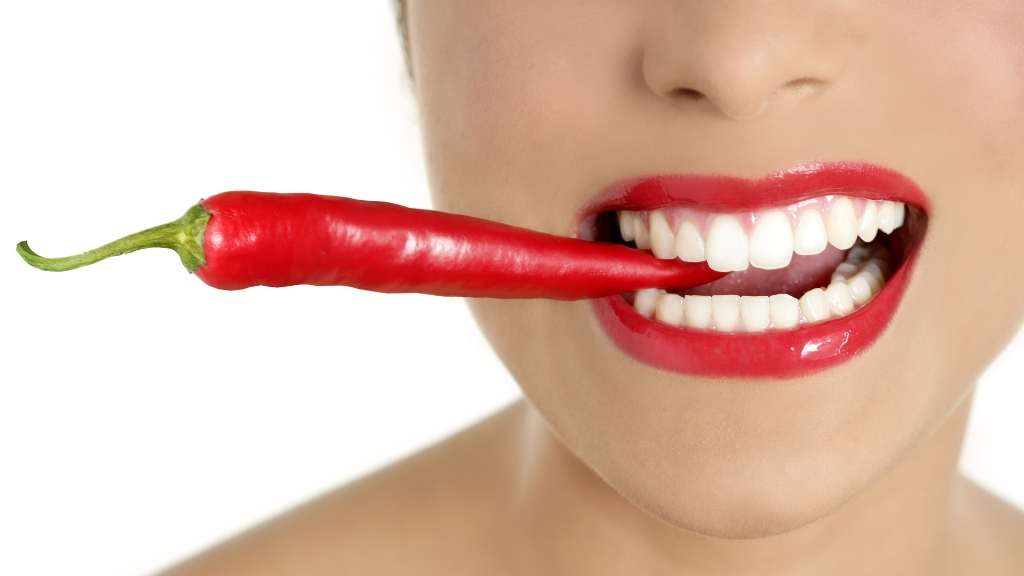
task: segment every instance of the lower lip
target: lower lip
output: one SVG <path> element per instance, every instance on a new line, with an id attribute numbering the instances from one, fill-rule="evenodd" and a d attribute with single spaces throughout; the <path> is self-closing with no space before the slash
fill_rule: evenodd
<path id="1" fill-rule="evenodd" d="M 830 368 L 854 358 L 871 346 L 888 327 L 904 295 L 918 252 L 915 247 L 879 294 L 865 306 L 849 316 L 789 331 L 773 331 L 757 334 L 720 334 L 715 332 L 674 327 L 642 317 L 620 295 L 594 300 L 592 304 L 598 320 L 613 342 L 628 355 L 640 362 L 675 373 L 706 377 L 779 379 L 805 376 Z"/>

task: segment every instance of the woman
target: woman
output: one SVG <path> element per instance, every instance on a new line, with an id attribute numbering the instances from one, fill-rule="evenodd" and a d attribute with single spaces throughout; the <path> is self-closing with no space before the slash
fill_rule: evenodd
<path id="1" fill-rule="evenodd" d="M 436 207 L 553 233 L 626 243 L 663 257 L 702 261 L 730 276 L 682 295 L 650 290 L 594 302 L 477 300 L 469 303 L 481 327 L 528 399 L 430 450 L 308 504 L 172 570 L 168 574 L 803 574 L 1021 574 L 1024 568 L 1024 516 L 957 475 L 957 458 L 976 378 L 1020 324 L 1024 203 L 1024 5 L 1009 0 L 914 2 L 608 0 L 604 1 L 408 0 L 402 11 Z"/>

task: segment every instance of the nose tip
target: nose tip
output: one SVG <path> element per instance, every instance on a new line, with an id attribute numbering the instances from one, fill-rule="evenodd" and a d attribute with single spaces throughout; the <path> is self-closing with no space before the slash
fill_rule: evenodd
<path id="1" fill-rule="evenodd" d="M 750 120 L 761 116 L 775 104 L 797 100 L 825 90 L 837 80 L 845 67 L 850 45 L 849 37 L 836 13 L 822 9 L 819 2 L 816 10 L 808 9 L 807 2 L 772 2 L 736 0 L 712 3 L 676 3 L 671 17 L 658 19 L 644 46 L 643 75 L 649 90 L 680 106 L 697 101 L 707 101 L 732 120 Z"/>

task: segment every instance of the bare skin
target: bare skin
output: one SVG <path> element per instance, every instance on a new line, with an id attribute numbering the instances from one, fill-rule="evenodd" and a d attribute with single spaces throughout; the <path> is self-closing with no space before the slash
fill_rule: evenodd
<path id="1" fill-rule="evenodd" d="M 818 161 L 865 161 L 892 168 L 917 182 L 932 202 L 926 239 L 904 299 L 877 343 L 852 360 L 820 373 L 785 380 L 719 379 L 661 370 L 633 361 L 602 332 L 588 303 L 476 300 L 469 307 L 528 399 L 435 448 L 310 503 L 168 572 L 175 576 L 215 574 L 830 574 L 1024 574 L 1024 516 L 958 475 L 957 461 L 975 380 L 1020 325 L 1024 311 L 1024 127 L 1024 6 L 1018 0 L 715 0 L 409 0 L 406 5 L 409 45 L 432 191 L 439 208 L 567 236 L 582 206 L 613 183 L 649 174 L 715 174 L 751 178 Z"/>
<path id="2" fill-rule="evenodd" d="M 624 499 L 562 446 L 527 402 L 521 402 L 429 450 L 353 484 L 343 487 L 166 572 L 165 576 L 397 574 L 789 574 L 900 575 L 1019 574 L 1024 564 L 1024 516 L 956 473 L 956 463 L 969 405 L 968 399 L 914 455 L 832 515 L 788 534 L 765 539 L 731 540 L 709 538 L 679 530 L 643 512 Z"/>

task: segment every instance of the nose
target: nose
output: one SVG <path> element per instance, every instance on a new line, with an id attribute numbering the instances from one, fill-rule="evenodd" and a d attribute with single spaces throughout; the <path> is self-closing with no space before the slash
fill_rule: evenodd
<path id="1" fill-rule="evenodd" d="M 651 21 L 644 38 L 642 63 L 644 80 L 653 93 L 680 106 L 706 100 L 726 116 L 735 120 L 749 120 L 759 117 L 773 106 L 810 97 L 827 89 L 837 81 L 846 67 L 853 42 L 844 23 L 841 0 L 663 0 Z"/>

